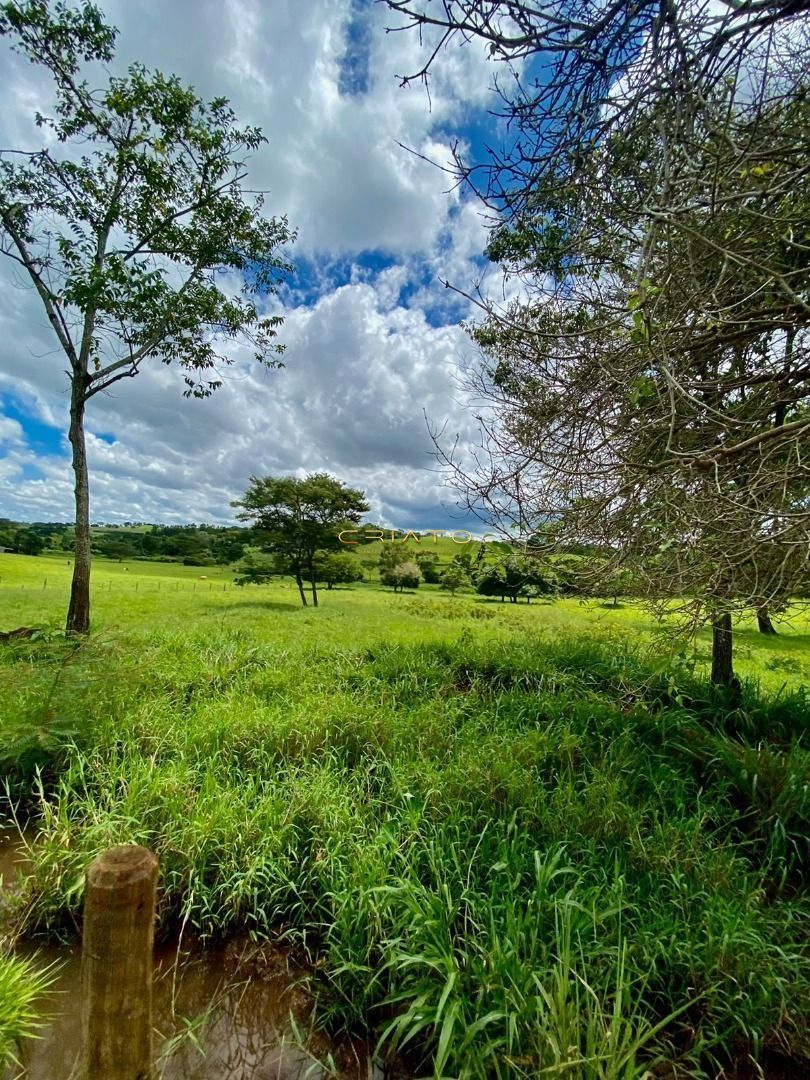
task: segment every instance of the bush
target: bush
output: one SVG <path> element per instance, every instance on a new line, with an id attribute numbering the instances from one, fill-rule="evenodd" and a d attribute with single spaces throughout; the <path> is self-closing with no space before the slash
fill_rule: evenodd
<path id="1" fill-rule="evenodd" d="M 414 589 L 418 587 L 422 580 L 422 575 L 418 566 L 413 562 L 405 562 L 381 569 L 380 580 L 383 585 L 390 586 L 396 591 L 402 592 L 405 588 Z"/>

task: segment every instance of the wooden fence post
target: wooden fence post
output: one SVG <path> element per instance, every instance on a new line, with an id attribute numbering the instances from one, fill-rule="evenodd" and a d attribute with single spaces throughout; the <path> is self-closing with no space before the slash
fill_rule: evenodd
<path id="1" fill-rule="evenodd" d="M 87 870 L 82 957 L 82 990 L 83 1080 L 148 1080 L 153 1076 L 152 1047 L 152 980 L 154 928 L 158 864 L 156 856 L 144 846 L 130 845 L 112 848 L 96 858 Z"/>

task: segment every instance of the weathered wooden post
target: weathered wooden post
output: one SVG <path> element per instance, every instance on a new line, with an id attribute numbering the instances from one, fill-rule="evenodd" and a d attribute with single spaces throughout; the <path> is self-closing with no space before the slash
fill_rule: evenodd
<path id="1" fill-rule="evenodd" d="M 147 1080 L 152 1077 L 152 981 L 154 928 L 158 866 L 157 857 L 144 846 L 129 845 L 112 848 L 96 858 L 87 870 L 82 959 L 83 1080 Z"/>

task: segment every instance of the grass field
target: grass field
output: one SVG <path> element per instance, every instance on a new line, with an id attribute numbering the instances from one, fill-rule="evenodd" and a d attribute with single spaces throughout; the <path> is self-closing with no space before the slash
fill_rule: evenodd
<path id="1" fill-rule="evenodd" d="M 94 634 L 80 647 L 59 637 L 71 571 L 65 560 L 0 555 L 0 630 L 22 625 L 52 627 L 40 640 L 0 646 L 0 741 L 7 807 L 32 818 L 38 833 L 36 865 L 6 917 L 13 930 L 72 934 L 81 905 L 82 872 L 90 856 L 117 842 L 146 842 L 161 857 L 161 931 L 184 924 L 213 939 L 241 930 L 286 939 L 312 964 L 323 1025 L 373 1033 L 383 1056 L 397 1053 L 410 1075 L 612 1077 L 733 1075 L 732 1063 L 750 1059 L 805 1074 L 810 996 L 806 878 L 810 761 L 807 743 L 810 627 L 800 612 L 776 639 L 743 625 L 736 635 L 737 667 L 745 682 L 742 706 L 733 710 L 705 680 L 708 638 L 689 648 L 635 607 L 565 601 L 512 605 L 426 589 L 395 596 L 371 585 L 323 592 L 320 609 L 301 609 L 292 582 L 239 589 L 223 569 L 98 561 L 94 568 Z"/>
<path id="2" fill-rule="evenodd" d="M 434 585 L 398 597 L 374 584 L 320 590 L 320 610 L 302 609 L 295 585 L 290 579 L 262 586 L 233 586 L 234 572 L 226 566 L 194 567 L 176 563 L 120 562 L 97 559 L 93 568 L 93 619 L 99 631 L 141 635 L 158 627 L 186 629 L 191 621 L 199 629 L 244 628 L 257 633 L 263 641 L 322 647 L 360 646 L 382 638 L 403 643 L 453 640 L 462 626 L 485 629 L 488 636 L 511 636 L 516 630 L 546 634 L 619 635 L 646 648 L 652 642 L 656 657 L 664 661 L 685 655 L 697 662 L 698 670 L 709 669 L 711 636 L 704 630 L 693 644 L 680 638 L 675 626 L 656 624 L 644 610 L 629 602 L 614 609 L 609 601 L 567 599 L 514 605 L 461 592 L 453 598 Z M 33 557 L 0 554 L 0 629 L 32 624 L 61 629 L 68 601 L 71 570 L 68 559 L 60 555 Z M 797 608 L 776 624 L 781 632 L 776 638 L 760 634 L 753 619 L 735 623 L 735 666 L 741 676 L 754 679 L 772 693 L 810 681 L 810 609 Z M 445 560 L 453 554 L 452 542 L 440 539 L 436 549 Z M 379 548 L 363 548 L 361 554 L 370 558 Z"/>

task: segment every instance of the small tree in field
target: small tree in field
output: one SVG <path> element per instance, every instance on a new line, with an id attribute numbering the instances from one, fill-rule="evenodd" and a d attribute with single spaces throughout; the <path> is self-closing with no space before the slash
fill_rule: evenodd
<path id="1" fill-rule="evenodd" d="M 508 591 L 504 566 L 502 562 L 485 564 L 475 575 L 474 582 L 478 594 L 487 597 L 499 596 L 502 603 Z"/>
<path id="2" fill-rule="evenodd" d="M 381 571 L 380 578 L 383 585 L 391 586 L 395 592 L 401 592 L 406 588 L 417 589 L 422 580 L 421 571 L 415 562 L 403 562 Z"/>
<path id="3" fill-rule="evenodd" d="M 318 606 L 317 585 L 318 578 L 317 552 L 339 549 L 338 532 L 351 524 L 358 524 L 368 508 L 362 491 L 350 488 L 329 474 L 319 473 L 301 479 L 294 477 L 251 477 L 250 485 L 242 499 L 231 504 L 242 509 L 238 517 L 252 522 L 261 531 L 269 549 L 295 578 L 303 606 L 308 606 L 303 581 L 310 583 L 313 606 Z"/>
<path id="4" fill-rule="evenodd" d="M 615 608 L 619 606 L 619 601 L 622 596 L 626 596 L 633 588 L 633 574 L 629 569 L 617 567 L 605 573 L 601 580 L 601 591 L 603 595 L 611 597 L 611 606 Z"/>
<path id="5" fill-rule="evenodd" d="M 451 564 L 441 575 L 440 583 L 441 589 L 449 591 L 453 597 L 456 591 L 460 588 L 470 583 L 470 577 L 463 567 L 459 565 Z"/>
<path id="6" fill-rule="evenodd" d="M 207 103 L 176 79 L 133 64 L 125 76 L 110 78 L 102 89 L 92 89 L 81 75 L 82 62 L 112 60 L 116 32 L 91 3 L 75 10 L 66 4 L 29 0 L 0 4 L 0 33 L 16 51 L 51 73 L 55 91 L 54 117 L 35 116 L 31 144 L 0 153 L 0 251 L 20 267 L 35 289 L 67 364 L 70 392 L 70 439 L 75 487 L 75 561 L 66 629 L 72 633 L 86 633 L 90 623 L 90 540 L 89 481 L 85 442 L 85 412 L 89 400 L 123 379 L 135 377 L 147 362 L 175 363 L 183 370 L 187 396 L 206 397 L 220 385 L 215 367 L 232 362 L 223 347 L 234 338 L 247 343 L 260 363 L 276 367 L 282 347 L 275 341 L 280 316 L 261 317 L 254 296 L 275 291 L 288 266 L 278 253 L 293 237 L 285 218 L 265 218 L 262 197 L 243 190 L 245 156 L 265 141 L 258 127 L 240 128 L 224 97 Z"/>
<path id="7" fill-rule="evenodd" d="M 337 584 L 349 584 L 363 580 L 363 572 L 356 559 L 347 553 L 322 551 L 317 553 L 315 563 L 317 581 L 326 583 L 328 590 L 332 590 L 333 586 Z"/>

